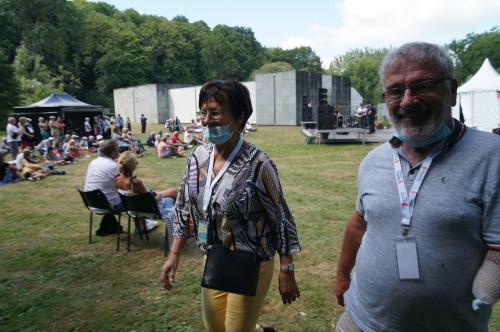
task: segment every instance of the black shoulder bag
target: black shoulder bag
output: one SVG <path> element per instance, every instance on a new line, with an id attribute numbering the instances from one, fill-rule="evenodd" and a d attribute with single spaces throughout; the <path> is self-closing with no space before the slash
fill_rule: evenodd
<path id="1" fill-rule="evenodd" d="M 260 264 L 261 260 L 257 253 L 257 249 L 254 253 L 228 249 L 221 244 L 215 244 L 208 247 L 204 272 L 201 283 L 202 287 L 249 296 L 255 296 L 259 278 Z M 208 231 L 211 235 L 212 243 L 217 243 L 216 227 L 212 224 L 209 224 Z M 262 229 L 261 234 L 257 236 L 258 246 L 260 246 L 265 226 L 264 222 Z M 234 234 L 233 240 L 234 244 L 239 234 Z"/>
<path id="2" fill-rule="evenodd" d="M 208 246 L 207 256 L 201 285 L 204 287 L 248 296 L 255 296 L 259 278 L 260 264 L 261 260 L 256 251 L 253 253 L 229 249 L 220 244 Z M 263 227 L 257 243 L 260 245 L 264 229 Z M 215 232 L 215 227 L 208 227 Z"/>

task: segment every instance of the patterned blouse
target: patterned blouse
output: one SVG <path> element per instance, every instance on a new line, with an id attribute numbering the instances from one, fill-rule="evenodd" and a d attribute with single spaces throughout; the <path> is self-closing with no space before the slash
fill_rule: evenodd
<path id="1" fill-rule="evenodd" d="M 212 143 L 196 148 L 188 159 L 185 173 L 176 203 L 176 218 L 174 224 L 174 238 L 187 238 L 194 235 L 201 250 L 205 252 L 209 244 L 220 243 L 229 248 L 253 253 L 257 252 L 262 259 L 269 259 L 277 250 L 280 255 L 290 255 L 301 251 L 295 223 L 284 198 L 275 165 L 261 150 L 251 144 L 234 160 L 214 186 L 213 191 L 207 212 L 203 213 L 203 199 L 208 168 L 210 154 L 214 147 Z M 208 244 L 200 243 L 198 239 L 198 226 L 200 220 L 208 220 Z M 214 226 L 216 226 L 217 236 L 211 236 Z M 257 243 L 259 238 L 262 238 L 261 243 Z"/>

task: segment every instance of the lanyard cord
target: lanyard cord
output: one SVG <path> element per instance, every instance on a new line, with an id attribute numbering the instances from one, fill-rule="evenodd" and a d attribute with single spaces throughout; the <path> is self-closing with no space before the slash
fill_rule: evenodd
<path id="1" fill-rule="evenodd" d="M 418 172 L 409 194 L 409 196 L 406 189 L 399 156 L 397 151 L 395 149 L 393 152 L 394 167 L 396 182 L 399 194 L 400 206 L 402 218 L 401 223 L 403 237 L 406 237 L 411 226 L 411 221 L 415 204 L 416 197 L 419 191 L 423 181 L 429 169 L 434 158 L 439 152 L 438 144 L 436 145 L 427 156 L 424 160 Z"/>
<path id="2" fill-rule="evenodd" d="M 218 173 L 216 177 L 212 180 L 213 169 L 215 153 L 215 145 L 210 153 L 208 172 L 206 180 L 203 201 L 203 211 L 206 215 L 208 207 L 210 202 L 213 189 L 215 185 L 220 179 L 225 172 L 240 149 L 243 143 L 243 138 L 241 135 L 237 144 L 229 156 L 224 163 L 223 167 L 221 169 Z"/>

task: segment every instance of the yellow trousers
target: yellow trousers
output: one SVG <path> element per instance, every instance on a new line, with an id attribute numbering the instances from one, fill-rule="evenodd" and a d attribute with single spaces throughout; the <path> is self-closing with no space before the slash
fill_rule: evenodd
<path id="1" fill-rule="evenodd" d="M 204 324 L 208 331 L 213 332 L 245 332 L 262 331 L 261 327 L 257 325 L 257 321 L 260 314 L 272 279 L 274 267 L 274 259 L 271 258 L 267 261 L 261 262 L 259 279 L 256 292 L 256 296 L 247 296 L 210 289 L 202 287 L 202 304 Z"/>

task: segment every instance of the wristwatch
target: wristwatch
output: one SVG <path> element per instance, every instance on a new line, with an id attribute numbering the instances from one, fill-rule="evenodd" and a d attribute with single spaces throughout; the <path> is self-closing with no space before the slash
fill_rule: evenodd
<path id="1" fill-rule="evenodd" d="M 281 264 L 280 266 L 280 270 L 283 271 L 294 271 L 294 264 L 292 263 L 288 263 L 290 264 Z"/>

